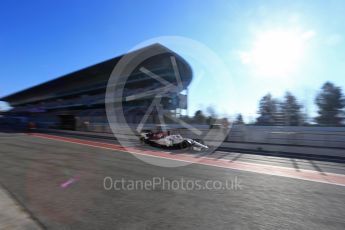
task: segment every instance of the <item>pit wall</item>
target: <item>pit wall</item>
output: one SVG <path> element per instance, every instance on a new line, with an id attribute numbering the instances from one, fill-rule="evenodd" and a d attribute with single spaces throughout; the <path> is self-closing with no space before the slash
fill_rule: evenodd
<path id="1" fill-rule="evenodd" d="M 345 127 L 312 127 L 272 126 L 251 126 L 237 125 L 232 128 L 227 138 L 227 141 L 222 144 L 222 147 L 255 150 L 261 150 L 277 152 L 283 152 L 301 154 L 307 154 L 325 156 L 345 157 Z"/>
<path id="2" fill-rule="evenodd" d="M 259 126 L 237 125 L 233 125 L 230 130 L 226 138 L 220 147 L 227 149 L 259 150 L 276 152 L 280 152 L 326 156 L 345 157 L 345 127 L 309 127 L 275 126 Z M 77 131 L 83 131 L 105 133 L 111 133 L 110 127 L 105 123 L 91 123 L 90 125 L 77 127 Z M 173 127 L 167 127 L 172 130 L 172 133 L 178 133 L 185 137 L 198 139 L 198 136 L 187 129 L 183 129 L 171 126 Z M 209 131 L 206 125 L 195 126 L 205 134 Z M 149 125 L 144 129 L 154 129 L 155 125 Z M 212 144 L 212 140 L 205 140 L 210 144 Z M 123 133 L 122 129 L 117 132 Z M 222 132 L 226 132 L 226 130 L 221 130 Z"/>

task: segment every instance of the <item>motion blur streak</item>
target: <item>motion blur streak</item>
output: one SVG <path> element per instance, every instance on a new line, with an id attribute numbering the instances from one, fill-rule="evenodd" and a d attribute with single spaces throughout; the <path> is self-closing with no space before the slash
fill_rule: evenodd
<path id="1" fill-rule="evenodd" d="M 214 159 L 203 157 L 196 158 L 191 155 L 186 154 L 172 155 L 168 152 L 154 151 L 143 150 L 136 148 L 125 148 L 119 145 L 114 144 L 110 144 L 92 141 L 83 140 L 74 138 L 68 138 L 59 136 L 37 133 L 30 133 L 29 135 L 42 138 L 78 144 L 85 145 L 93 147 L 109 149 L 125 152 L 154 157 L 162 158 L 172 160 L 192 162 L 198 164 L 213 166 L 218 167 L 238 170 L 252 172 L 298 179 L 317 182 L 336 185 L 345 186 L 345 175 L 338 174 L 332 173 L 327 173 L 319 174 L 321 173 L 316 171 L 310 170 L 303 170 L 297 171 L 291 168 L 259 164 L 243 162 L 235 162 L 224 160 L 219 160 L 215 161 Z"/>

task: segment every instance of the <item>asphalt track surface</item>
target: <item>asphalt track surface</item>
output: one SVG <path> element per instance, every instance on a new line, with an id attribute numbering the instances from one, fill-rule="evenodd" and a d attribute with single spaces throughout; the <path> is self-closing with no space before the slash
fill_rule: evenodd
<path id="1" fill-rule="evenodd" d="M 86 145 L 19 133 L 2 132 L 0 136 L 0 182 L 35 219 L 46 229 L 345 229 L 345 186 L 305 179 L 297 179 L 292 176 L 279 176 L 245 170 L 221 167 L 196 163 L 184 167 L 168 168 L 154 166 L 141 161 L 125 151 Z M 331 162 L 262 156 L 237 153 L 217 152 L 207 157 L 216 162 L 235 162 L 239 164 L 260 165 L 264 168 L 277 167 L 285 168 L 298 174 L 307 170 L 323 178 L 334 176 L 341 179 L 345 172 L 345 164 L 340 162 Z M 154 178 L 164 178 L 168 181 L 198 181 L 204 184 L 208 181 L 238 181 L 239 186 L 226 189 L 167 189 L 160 186 L 150 190 L 140 189 L 110 189 L 104 187 L 104 180 L 107 177 L 115 180 L 123 178 L 127 181 L 150 181 Z M 107 142 L 95 138 L 91 141 Z"/>

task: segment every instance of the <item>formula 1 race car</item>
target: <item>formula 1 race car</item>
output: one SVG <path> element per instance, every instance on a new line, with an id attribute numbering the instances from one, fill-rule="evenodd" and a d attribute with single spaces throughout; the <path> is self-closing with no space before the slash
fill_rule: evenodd
<path id="1" fill-rule="evenodd" d="M 164 148 L 181 149 L 191 148 L 198 151 L 207 150 L 209 147 L 203 144 L 198 141 L 188 138 L 184 138 L 180 135 L 179 134 L 175 134 L 171 135 L 169 131 L 165 132 L 160 131 L 155 133 L 150 130 L 148 130 L 140 133 L 140 142 L 148 144 L 152 146 Z"/>

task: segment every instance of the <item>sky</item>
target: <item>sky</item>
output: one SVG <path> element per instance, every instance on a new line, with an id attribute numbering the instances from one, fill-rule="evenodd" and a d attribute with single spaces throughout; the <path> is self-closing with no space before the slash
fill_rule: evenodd
<path id="1" fill-rule="evenodd" d="M 127 52 L 145 41 L 159 41 L 181 54 L 192 65 L 194 78 L 189 91 L 189 113 L 212 106 L 218 114 L 232 116 L 237 113 L 242 113 L 247 121 L 253 121 L 257 115 L 258 100 L 269 91 L 276 98 L 282 97 L 287 90 L 296 95 L 310 116 L 314 116 L 316 109 L 313 101 L 316 94 L 324 82 L 331 81 L 345 90 L 345 1 L 311 1 L 304 0 L 292 1 L 253 1 L 210 0 L 200 1 L 195 0 L 145 1 L 89 1 L 85 0 L 33 1 L 3 0 L 0 5 L 0 97 L 29 87 Z M 171 42 L 175 38 L 181 38 L 202 46 L 207 52 L 202 52 L 195 46 Z"/>

